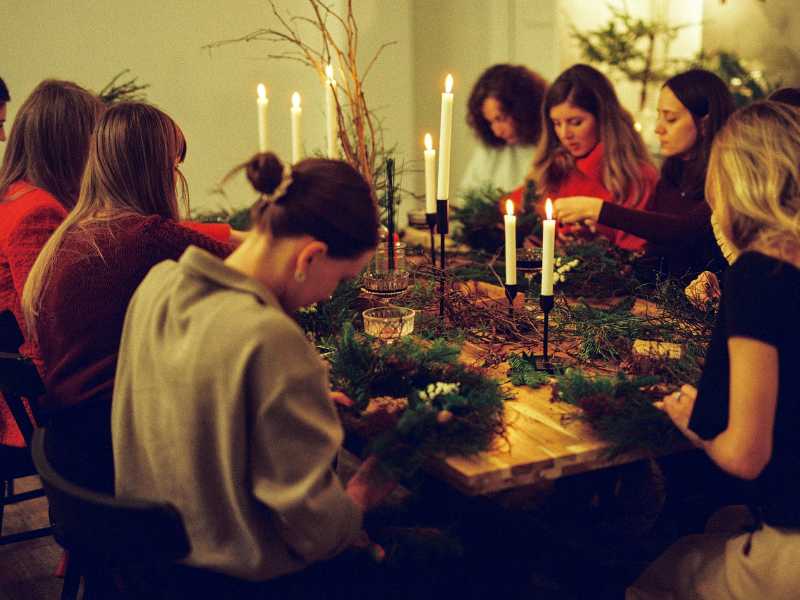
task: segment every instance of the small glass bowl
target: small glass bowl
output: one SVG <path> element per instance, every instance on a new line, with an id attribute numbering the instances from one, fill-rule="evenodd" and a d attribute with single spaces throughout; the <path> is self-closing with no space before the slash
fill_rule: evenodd
<path id="1" fill-rule="evenodd" d="M 542 247 L 523 247 L 516 250 L 517 269 L 521 271 L 529 271 L 538 270 L 542 268 Z"/>
<path id="2" fill-rule="evenodd" d="M 409 275 L 408 271 L 402 270 L 387 270 L 383 271 L 368 271 L 363 274 L 363 286 L 366 291 L 378 294 L 395 294 L 403 291 L 408 288 Z"/>
<path id="3" fill-rule="evenodd" d="M 414 329 L 415 310 L 408 308 L 389 306 L 382 306 L 368 309 L 363 312 L 364 326 L 366 333 L 377 338 L 394 340 L 411 334 Z"/>

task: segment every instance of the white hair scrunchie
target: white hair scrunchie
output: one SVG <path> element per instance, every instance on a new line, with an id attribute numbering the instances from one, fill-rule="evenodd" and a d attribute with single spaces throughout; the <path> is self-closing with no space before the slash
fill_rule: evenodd
<path id="1" fill-rule="evenodd" d="M 271 194 L 265 194 L 265 199 L 270 203 L 274 202 L 283 196 L 284 196 L 288 188 L 293 183 L 292 174 L 292 167 L 287 163 L 283 163 L 283 170 L 281 180 L 279 184 Z"/>

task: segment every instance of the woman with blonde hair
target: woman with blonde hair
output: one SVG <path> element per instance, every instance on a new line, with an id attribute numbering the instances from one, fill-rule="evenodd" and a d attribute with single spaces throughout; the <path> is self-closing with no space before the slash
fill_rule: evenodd
<path id="1" fill-rule="evenodd" d="M 800 418 L 800 371 L 800 313 L 796 310 L 800 286 L 800 110 L 774 101 L 756 102 L 734 114 L 715 138 L 709 164 L 705 194 L 726 237 L 741 254 L 726 272 L 717 321 L 698 388 L 687 385 L 655 404 L 667 412 L 677 427 L 722 470 L 750 483 L 748 507 L 722 509 L 709 520 L 705 533 L 681 538 L 649 567 L 626 593 L 628 600 L 652 598 L 796 598 L 800 583 L 800 440 L 796 433 Z"/>
<path id="2" fill-rule="evenodd" d="M 189 245 L 196 245 L 220 257 L 228 256 L 232 247 L 181 225 L 176 184 L 185 192 L 185 180 L 177 167 L 186 154 L 185 138 L 176 123 L 159 109 L 143 103 L 127 102 L 111 106 L 97 123 L 77 204 L 46 243 L 31 271 L 23 293 L 25 323 L 40 345 L 45 370 L 44 381 L 48 393 L 42 403 L 52 415 L 52 429 L 68 468 L 77 482 L 104 491 L 113 490 L 113 466 L 110 437 L 110 408 L 120 338 L 125 311 L 132 295 L 151 267 L 164 260 L 178 258 Z"/>
<path id="3" fill-rule="evenodd" d="M 543 108 L 544 132 L 532 174 L 542 195 L 553 199 L 574 196 L 590 196 L 613 202 L 626 207 L 644 209 L 659 177 L 640 135 L 636 130 L 630 113 L 621 106 L 613 86 L 606 76 L 592 67 L 584 64 L 576 64 L 565 71 L 556 79 L 546 94 Z M 621 231 L 598 225 L 597 230 L 615 244 L 632 251 L 642 251 L 646 241 Z"/>
<path id="4" fill-rule="evenodd" d="M 86 163 L 93 129 L 105 107 L 94 94 L 72 82 L 46 79 L 36 87 L 21 105 L 11 129 L 0 169 L 0 311 L 11 309 L 21 327 L 25 340 L 20 351 L 32 359 L 42 374 L 43 367 L 38 346 L 26 333 L 21 306 L 22 292 L 30 270 L 43 246 L 77 201 L 80 180 Z M 0 444 L 20 447 L 26 445 L 19 430 L 4 401 L 0 402 Z"/>

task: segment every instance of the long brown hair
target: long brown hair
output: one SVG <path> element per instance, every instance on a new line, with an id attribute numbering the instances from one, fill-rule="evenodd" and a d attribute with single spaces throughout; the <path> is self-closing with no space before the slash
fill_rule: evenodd
<path id="1" fill-rule="evenodd" d="M 93 93 L 71 82 L 50 79 L 41 82 L 21 105 L 10 132 L 0 172 L 0 203 L 15 199 L 7 196 L 7 187 L 23 179 L 53 196 L 68 212 L 75 206 L 79 193 L 81 179 L 87 160 L 92 132 L 105 107 Z"/>
<path id="2" fill-rule="evenodd" d="M 637 201 L 634 205 L 644 200 L 643 196 L 648 188 L 648 179 L 643 171 L 649 165 L 655 173 L 655 168 L 640 134 L 635 130 L 632 115 L 621 106 L 613 86 L 606 76 L 589 65 L 576 64 L 565 71 L 556 79 L 546 94 L 543 110 L 544 131 L 532 175 L 542 191 L 558 184 L 569 176 L 575 165 L 575 159 L 562 144 L 555 131 L 550 115 L 551 108 L 567 102 L 593 115 L 597 123 L 599 136 L 604 152 L 602 172 L 604 187 L 611 192 L 615 202 L 623 202 L 633 188 Z"/>
<path id="3" fill-rule="evenodd" d="M 255 156 L 244 166 L 248 179 L 262 197 L 251 210 L 252 225 L 276 238 L 310 235 L 328 246 L 328 255 L 335 259 L 352 259 L 376 247 L 379 240 L 379 224 L 377 206 L 370 185 L 353 167 L 342 161 L 319 158 L 308 158 L 290 167 L 283 165 L 273 153 L 262 153 Z M 281 193 L 275 193 L 282 186 Z"/>
<path id="4" fill-rule="evenodd" d="M 78 202 L 62 224 L 57 228 L 41 251 L 29 275 L 23 293 L 22 306 L 28 331 L 35 337 L 35 323 L 58 250 L 67 235 L 85 235 L 91 244 L 90 227 L 107 225 L 110 220 L 132 213 L 144 216 L 158 215 L 178 222 L 180 218 L 176 188 L 176 177 L 180 181 L 183 198 L 187 197 L 185 180 L 175 166 L 185 158 L 186 144 L 180 128 L 169 116 L 153 106 L 138 102 L 121 102 L 110 107 L 100 119 L 94 133 Z"/>

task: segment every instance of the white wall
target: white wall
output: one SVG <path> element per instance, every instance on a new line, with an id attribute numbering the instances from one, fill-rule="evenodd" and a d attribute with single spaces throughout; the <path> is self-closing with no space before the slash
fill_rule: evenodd
<path id="1" fill-rule="evenodd" d="M 8 85 L 13 100 L 8 106 L 8 125 L 12 124 L 19 104 L 41 80 L 50 77 L 72 80 L 98 92 L 114 75 L 126 68 L 152 87 L 146 90 L 147 98 L 174 118 L 186 135 L 189 151 L 182 169 L 189 182 L 193 208 L 213 208 L 220 205 L 245 206 L 253 201 L 253 194 L 241 177 L 227 186 L 228 201 L 210 192 L 232 167 L 248 159 L 258 148 L 255 101 L 257 83 L 264 82 L 269 94 L 269 146 L 287 161 L 291 159 L 289 114 L 292 93 L 298 91 L 302 97 L 305 149 L 308 154 L 325 149 L 323 88 L 315 71 L 294 61 L 267 59 L 268 53 L 279 53 L 282 47 L 264 42 L 234 44 L 207 51 L 202 46 L 222 40 L 239 38 L 259 28 L 278 27 L 267 0 L 218 1 L 214 0 L 149 0 L 97 2 L 93 0 L 15 0 L 3 3 L 4 34 L 0 37 L 0 74 Z M 406 82 L 411 81 L 411 25 L 409 3 L 386 0 L 355 0 L 354 5 L 360 29 L 359 57 L 363 65 L 384 41 L 399 40 L 384 51 L 364 83 L 369 105 L 384 122 L 387 146 L 397 145 L 399 162 L 412 144 L 412 92 Z M 277 3 L 284 14 L 310 15 L 306 0 L 281 0 Z"/>

